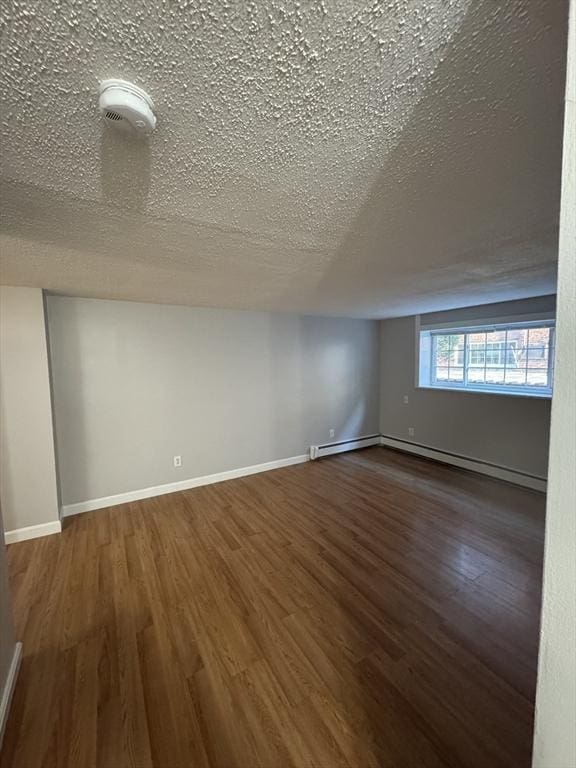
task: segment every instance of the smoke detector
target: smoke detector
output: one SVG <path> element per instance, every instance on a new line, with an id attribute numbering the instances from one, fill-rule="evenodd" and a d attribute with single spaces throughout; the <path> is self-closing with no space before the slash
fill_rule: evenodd
<path id="1" fill-rule="evenodd" d="M 153 101 L 145 91 L 132 83 L 123 80 L 109 79 L 100 82 L 99 89 L 99 108 L 107 124 L 118 130 L 137 135 L 144 135 L 152 132 L 156 124 Z"/>

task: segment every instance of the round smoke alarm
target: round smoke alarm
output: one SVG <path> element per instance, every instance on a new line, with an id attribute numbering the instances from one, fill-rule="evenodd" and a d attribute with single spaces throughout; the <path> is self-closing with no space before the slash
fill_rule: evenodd
<path id="1" fill-rule="evenodd" d="M 99 91 L 99 108 L 107 124 L 118 130 L 134 134 L 148 134 L 154 130 L 156 123 L 153 101 L 145 91 L 132 83 L 122 80 L 109 79 L 100 82 Z"/>

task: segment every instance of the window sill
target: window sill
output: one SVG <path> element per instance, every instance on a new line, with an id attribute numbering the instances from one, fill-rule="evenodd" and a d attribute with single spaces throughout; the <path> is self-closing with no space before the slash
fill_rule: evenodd
<path id="1" fill-rule="evenodd" d="M 417 385 L 415 389 L 456 393 L 465 393 L 487 395 L 495 395 L 509 397 L 517 397 L 541 400 L 551 400 L 552 396 L 551 392 L 545 392 L 541 393 L 533 392 L 505 391 L 498 389 L 463 387 L 455 387 L 432 385 Z"/>

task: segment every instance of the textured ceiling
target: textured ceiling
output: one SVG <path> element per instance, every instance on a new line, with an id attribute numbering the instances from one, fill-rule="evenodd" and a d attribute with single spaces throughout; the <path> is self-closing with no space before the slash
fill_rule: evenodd
<path id="1" fill-rule="evenodd" d="M 381 317 L 554 292 L 558 220 L 567 2 L 556 0 L 400 0 L 367 3 L 354 0 L 240 2 L 205 0 L 5 0 L 1 7 L 2 43 L 0 66 L 1 156 L 0 279 L 5 284 L 30 285 L 70 294 L 186 304 Z M 102 124 L 96 109 L 98 80 L 108 77 L 129 78 L 149 91 L 157 105 L 158 129 L 148 141 L 129 140 Z"/>

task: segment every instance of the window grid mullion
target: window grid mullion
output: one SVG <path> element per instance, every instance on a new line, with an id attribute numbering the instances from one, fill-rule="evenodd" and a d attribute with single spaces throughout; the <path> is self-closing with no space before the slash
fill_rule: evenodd
<path id="1" fill-rule="evenodd" d="M 529 360 L 530 340 L 530 330 L 532 329 L 528 329 L 526 343 L 526 349 L 525 372 L 525 383 L 527 386 L 528 382 L 528 364 Z"/>
<path id="2" fill-rule="evenodd" d="M 466 387 L 468 386 L 468 354 L 469 334 L 465 332 L 464 336 L 463 353 L 463 386 Z"/>

